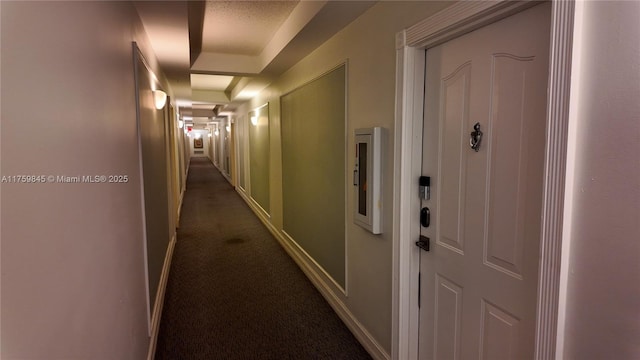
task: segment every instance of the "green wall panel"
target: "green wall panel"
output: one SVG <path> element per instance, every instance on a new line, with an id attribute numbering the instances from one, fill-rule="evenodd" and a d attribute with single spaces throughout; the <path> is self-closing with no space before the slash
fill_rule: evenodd
<path id="1" fill-rule="evenodd" d="M 151 84 L 156 81 L 151 78 L 150 72 L 136 46 L 134 45 L 137 95 L 138 116 L 143 175 L 143 192 L 145 215 L 147 265 L 148 265 L 148 286 L 150 302 L 150 310 L 153 311 L 155 305 L 157 290 L 159 286 L 164 262 L 170 239 L 169 219 L 170 213 L 168 202 L 169 195 L 168 191 L 167 152 L 166 142 L 167 138 L 167 121 L 165 109 L 156 111 Z"/>
<path id="2" fill-rule="evenodd" d="M 270 200 L 269 187 L 270 165 L 269 161 L 270 153 L 269 149 L 270 145 L 269 130 L 269 108 L 268 104 L 250 112 L 249 138 L 250 172 L 250 196 L 268 213 L 270 213 Z M 256 121 L 250 121 L 255 117 Z"/>
<path id="3" fill-rule="evenodd" d="M 346 65 L 343 65 L 321 77 L 283 96 L 281 100 L 283 191 L 283 229 L 339 284 L 345 289 L 345 149 Z"/>

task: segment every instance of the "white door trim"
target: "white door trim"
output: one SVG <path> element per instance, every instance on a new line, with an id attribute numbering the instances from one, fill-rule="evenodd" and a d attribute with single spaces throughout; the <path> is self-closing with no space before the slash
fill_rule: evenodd
<path id="1" fill-rule="evenodd" d="M 419 250 L 414 244 L 418 238 L 420 229 L 418 212 L 419 204 L 417 181 L 421 171 L 425 49 L 429 48 L 522 10 L 535 4 L 535 2 L 517 2 L 501 0 L 476 2 L 461 1 L 397 34 L 396 39 L 396 88 L 394 193 L 393 260 L 393 302 L 392 359 L 418 359 L 418 321 L 417 286 L 419 267 Z M 573 0 L 553 0 L 552 9 L 546 133 L 539 275 L 535 355 L 536 359 L 556 359 L 556 347 L 562 237 L 567 150 L 572 53 L 575 4 Z"/>

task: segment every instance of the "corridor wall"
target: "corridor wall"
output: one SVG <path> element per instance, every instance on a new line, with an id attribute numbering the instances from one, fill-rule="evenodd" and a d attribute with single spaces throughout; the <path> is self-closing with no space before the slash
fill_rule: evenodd
<path id="1" fill-rule="evenodd" d="M 158 290 L 161 284 L 161 278 L 165 261 L 165 256 L 175 228 L 174 219 L 169 208 L 170 204 L 167 200 L 169 196 L 169 155 L 168 150 L 170 121 L 168 107 L 159 110 L 155 107 L 153 91 L 161 86 L 153 77 L 143 56 L 135 44 L 134 49 L 137 102 L 137 117 L 140 146 L 140 156 L 142 172 L 142 185 L 143 193 L 142 200 L 144 208 L 144 244 L 146 251 L 147 275 L 147 286 L 149 301 L 149 313 L 151 314 L 157 305 Z"/>
<path id="2" fill-rule="evenodd" d="M 209 150 L 209 146 L 208 131 L 200 129 L 193 129 L 189 134 L 188 138 L 190 150 L 191 157 L 208 157 Z"/>
<path id="3" fill-rule="evenodd" d="M 270 109 L 269 104 L 265 104 L 249 112 L 248 116 L 252 124 L 248 126 L 249 142 L 249 164 L 250 196 L 260 207 L 266 214 L 270 214 L 270 168 L 271 164 L 270 157 Z"/>
<path id="4" fill-rule="evenodd" d="M 222 174 L 226 177 L 228 181 L 232 182 L 231 175 L 232 170 L 231 167 L 231 160 L 233 145 L 232 146 L 233 141 L 231 135 L 231 122 L 228 116 L 222 116 L 220 122 L 221 145 L 222 147 L 220 153 L 222 156 L 221 160 L 222 166 L 221 164 L 220 170 L 222 170 Z"/>
<path id="5" fill-rule="evenodd" d="M 245 168 L 246 164 L 246 159 L 248 155 L 245 149 L 246 139 L 246 125 L 245 116 L 241 116 L 236 119 L 236 134 L 235 134 L 237 154 L 236 160 L 237 172 L 238 176 L 237 183 L 238 187 L 243 191 L 246 191 L 246 180 L 245 176 L 246 170 Z"/>
<path id="6" fill-rule="evenodd" d="M 1 334 L 0 359 L 146 359 L 150 343 L 146 297 L 140 166 L 138 147 L 132 41 L 136 41 L 164 88 L 169 90 L 133 4 L 129 2 L 21 2 L 1 1 L 0 5 L 1 87 L 1 116 L 0 166 L 2 175 L 45 175 L 44 183 L 2 183 L 0 190 L 2 221 L 1 234 Z M 65 183 L 57 177 L 127 175 L 128 181 L 116 183 Z"/>
<path id="7" fill-rule="evenodd" d="M 209 135 L 208 133 L 204 140 L 207 144 L 208 149 L 207 154 L 207 156 L 212 163 L 214 163 L 214 142 L 213 135 L 214 137 L 213 130 L 209 127 L 208 126 Z"/>
<path id="8" fill-rule="evenodd" d="M 211 126 L 211 130 L 212 136 L 210 141 L 212 158 L 211 159 L 213 164 L 217 167 L 219 167 L 220 147 L 220 136 L 219 123 L 212 123 Z M 218 132 L 216 135 L 216 131 Z"/>
<path id="9" fill-rule="evenodd" d="M 348 61 L 346 103 L 346 128 L 335 129 L 346 138 L 346 169 L 353 169 L 355 160 L 348 150 L 354 148 L 354 129 L 381 126 L 387 130 L 388 139 L 393 139 L 395 108 L 396 33 L 433 14 L 451 2 L 379 2 L 362 15 L 276 79 L 256 97 L 236 109 L 237 117 L 246 116 L 245 125 L 251 127 L 248 114 L 257 107 L 269 102 L 269 161 L 271 170 L 269 176 L 270 216 L 261 218 L 299 264 L 370 353 L 379 358 L 388 358 L 391 351 L 392 323 L 392 235 L 390 230 L 380 235 L 374 235 L 353 223 L 353 186 L 347 186 L 351 180 L 349 172 L 341 174 L 346 190 L 344 203 L 331 210 L 344 214 L 345 234 L 345 252 L 333 254 L 331 261 L 339 261 L 343 257 L 345 265 L 345 285 L 344 289 L 327 274 L 315 257 L 304 250 L 286 235 L 285 214 L 290 209 L 285 209 L 284 176 L 284 159 L 294 154 L 285 152 L 282 96 L 289 93 Z M 382 189 L 384 229 L 393 229 L 393 194 L 394 144 L 391 140 L 383 145 L 383 168 Z M 309 143 L 323 139 L 321 135 L 308 133 Z M 248 196 L 239 188 L 240 195 Z"/>
<path id="10" fill-rule="evenodd" d="M 345 264 L 345 211 L 346 115 L 346 63 L 337 68 L 281 97 L 282 179 L 283 207 L 283 231 L 312 258 L 342 289 L 346 289 Z"/>
<path id="11" fill-rule="evenodd" d="M 595 2 L 577 2 L 572 73 L 572 111 L 570 127 L 567 186 L 565 221 L 567 228 L 564 235 L 562 283 L 559 311 L 558 359 L 640 359 L 640 202 L 640 101 L 640 24 L 638 20 L 640 1 L 621 1 Z"/>

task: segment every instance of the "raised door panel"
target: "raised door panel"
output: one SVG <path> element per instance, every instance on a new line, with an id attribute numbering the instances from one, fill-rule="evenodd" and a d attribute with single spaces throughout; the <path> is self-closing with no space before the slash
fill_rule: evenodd
<path id="1" fill-rule="evenodd" d="M 520 321 L 519 319 L 487 301 L 483 300 L 481 305 L 482 307 L 482 317 L 480 333 L 481 341 L 481 359 L 491 360 L 508 359 L 516 359 L 519 353 L 518 347 L 519 341 L 519 327 Z"/>
<path id="2" fill-rule="evenodd" d="M 440 159 L 447 159 L 440 162 L 438 202 L 440 207 L 438 244 L 460 254 L 464 254 L 464 215 L 465 193 L 464 189 L 465 179 L 464 143 L 463 139 L 466 138 L 466 126 L 468 115 L 471 67 L 471 63 L 465 63 L 451 74 L 443 79 L 441 85 L 441 110 Z"/>
<path id="3" fill-rule="evenodd" d="M 488 209 L 485 237 L 484 260 L 485 264 L 519 279 L 522 279 L 522 272 L 524 241 L 525 198 L 528 179 L 526 175 L 527 163 L 527 130 L 525 122 L 525 108 L 528 73 L 533 57 L 522 57 L 506 54 L 494 54 L 492 64 L 490 126 L 489 162 L 487 174 L 489 187 L 486 202 Z"/>
<path id="4" fill-rule="evenodd" d="M 458 359 L 460 355 L 460 340 L 461 330 L 463 290 L 460 286 L 449 280 L 437 274 L 436 281 L 435 323 L 434 356 L 435 359 Z"/>

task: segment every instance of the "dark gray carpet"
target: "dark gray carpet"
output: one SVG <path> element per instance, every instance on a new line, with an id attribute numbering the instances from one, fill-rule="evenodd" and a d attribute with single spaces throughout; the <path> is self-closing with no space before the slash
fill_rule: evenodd
<path id="1" fill-rule="evenodd" d="M 170 271 L 156 352 L 156 359 L 369 359 L 371 358 L 341 321 L 321 295 L 229 184 L 207 159 L 193 158 L 191 162 L 178 237 Z"/>

